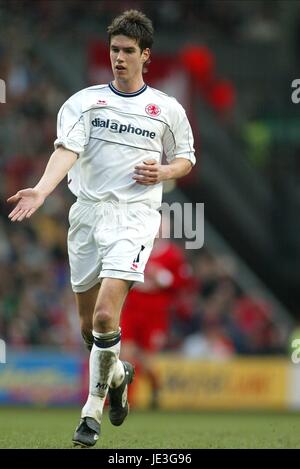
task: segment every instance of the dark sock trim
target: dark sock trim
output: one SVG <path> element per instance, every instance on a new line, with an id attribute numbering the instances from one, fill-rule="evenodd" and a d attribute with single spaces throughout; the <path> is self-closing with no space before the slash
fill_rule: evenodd
<path id="1" fill-rule="evenodd" d="M 97 347 L 102 348 L 108 348 L 113 346 L 120 342 L 121 338 L 121 332 L 119 331 L 117 331 L 113 334 L 109 334 L 109 336 L 107 337 L 103 336 L 105 337 L 98 338 L 94 337 L 94 343 Z"/>

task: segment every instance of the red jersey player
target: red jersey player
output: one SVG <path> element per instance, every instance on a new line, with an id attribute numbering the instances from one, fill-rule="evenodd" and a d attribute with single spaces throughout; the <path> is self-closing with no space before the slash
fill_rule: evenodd
<path id="1" fill-rule="evenodd" d="M 149 381 L 152 391 L 152 407 L 157 405 L 158 381 L 152 370 L 150 359 L 152 355 L 164 349 L 168 344 L 168 338 L 170 327 L 170 314 L 181 294 L 188 286 L 191 279 L 191 269 L 181 248 L 170 240 L 158 238 L 155 242 L 153 250 L 145 270 L 145 283 L 137 286 L 129 292 L 123 308 L 121 321 L 123 350 L 122 355 L 124 359 L 135 362 L 136 372 L 145 375 Z"/>

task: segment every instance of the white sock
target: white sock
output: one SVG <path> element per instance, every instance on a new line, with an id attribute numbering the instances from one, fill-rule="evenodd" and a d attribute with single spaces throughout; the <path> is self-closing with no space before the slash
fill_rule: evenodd
<path id="1" fill-rule="evenodd" d="M 123 364 L 121 360 L 119 359 L 118 359 L 115 365 L 114 372 L 111 382 L 110 386 L 111 388 L 115 388 L 119 387 L 122 383 L 124 379 L 125 375 L 125 372 Z"/>
<path id="2" fill-rule="evenodd" d="M 94 344 L 90 353 L 89 370 L 89 395 L 87 401 L 82 410 L 81 417 L 91 417 L 101 423 L 103 408 L 107 394 L 114 372 L 116 363 L 117 363 L 120 351 L 120 330 L 107 333 L 100 333 L 93 331 L 94 339 Z"/>

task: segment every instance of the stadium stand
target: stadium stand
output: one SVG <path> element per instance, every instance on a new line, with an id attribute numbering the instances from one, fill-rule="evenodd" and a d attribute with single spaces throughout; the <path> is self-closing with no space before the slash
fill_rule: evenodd
<path id="1" fill-rule="evenodd" d="M 190 356 L 229 356 L 237 354 L 284 354 L 293 321 L 286 310 L 264 286 L 257 291 L 247 280 L 240 281 L 236 261 L 242 256 L 253 270 L 258 266 L 259 273 L 272 290 L 278 291 L 296 316 L 299 311 L 296 295 L 288 299 L 288 285 L 296 292 L 298 285 L 295 275 L 295 266 L 300 254 L 299 240 L 295 239 L 291 221 L 297 210 L 300 195 L 289 213 L 285 213 L 272 186 L 276 180 L 281 188 L 291 179 L 295 163 L 296 144 L 292 141 L 285 173 L 280 176 L 273 140 L 259 140 L 259 122 L 267 135 L 272 133 L 272 124 L 263 119 L 262 109 L 269 104 L 265 95 L 266 82 L 261 81 L 277 44 L 284 35 L 283 29 L 291 18 L 281 1 L 276 8 L 269 8 L 267 2 L 229 2 L 207 1 L 200 2 L 162 0 L 160 9 L 155 8 L 152 2 L 137 1 L 125 2 L 128 6 L 144 9 L 153 19 L 161 41 L 163 54 L 178 52 L 180 46 L 176 37 L 178 27 L 186 35 L 186 43 L 201 44 L 205 42 L 213 49 L 219 73 L 235 82 L 237 94 L 236 105 L 231 113 L 222 113 L 199 95 L 196 110 L 199 129 L 198 167 L 197 179 L 181 186 L 183 192 L 193 201 L 203 201 L 211 207 L 207 213 L 214 230 L 221 232 L 235 251 L 217 250 L 217 243 L 211 241 L 205 249 L 190 257 L 198 287 L 193 310 L 189 317 L 173 317 L 169 348 Z M 7 219 L 8 209 L 5 199 L 21 187 L 30 186 L 38 179 L 53 148 L 56 114 L 63 101 L 73 92 L 87 85 L 86 54 L 92 37 L 105 37 L 103 26 L 115 13 L 124 9 L 124 2 L 94 2 L 88 10 L 83 1 L 69 0 L 66 7 L 63 2 L 37 1 L 33 9 L 29 0 L 18 1 L 0 2 L 0 75 L 7 83 L 7 103 L 0 106 L 0 300 L 0 336 L 12 347 L 24 349 L 37 345 L 58 347 L 62 350 L 79 350 L 83 347 L 70 286 L 66 247 L 67 211 L 74 199 L 63 183 L 30 222 L 12 226 Z M 276 229 L 278 221 L 284 214 L 287 227 L 287 246 L 282 250 L 282 231 Z M 289 204 L 299 191 L 293 184 L 285 198 Z M 277 67 L 283 77 L 290 69 L 278 59 Z M 243 58 L 244 53 L 236 43 L 243 44 L 249 54 L 248 64 Z M 233 57 L 229 56 L 234 51 L 237 63 L 243 64 L 238 71 L 232 65 Z M 279 80 L 274 81 L 274 94 L 282 86 Z M 283 103 L 277 98 L 271 105 L 280 107 Z M 256 70 L 252 66 L 254 59 L 260 62 Z M 300 223 L 299 210 L 295 222 Z M 26 8 L 26 16 L 22 15 L 22 8 Z M 67 27 L 72 17 L 72 28 Z M 277 265 L 270 261 L 275 257 Z"/>

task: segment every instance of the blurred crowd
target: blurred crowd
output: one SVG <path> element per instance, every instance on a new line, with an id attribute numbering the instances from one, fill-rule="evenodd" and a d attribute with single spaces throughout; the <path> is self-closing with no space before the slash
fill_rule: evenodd
<path id="1" fill-rule="evenodd" d="M 7 85 L 7 103 L 0 107 L 0 336 L 11 346 L 25 348 L 32 345 L 57 346 L 64 350 L 76 350 L 82 347 L 82 343 L 74 300 L 69 283 L 69 271 L 66 246 L 66 231 L 68 227 L 68 210 L 74 199 L 67 189 L 66 184 L 61 184 L 33 218 L 20 224 L 12 224 L 6 219 L 11 207 L 4 201 L 18 189 L 34 185 L 41 175 L 51 152 L 56 134 L 55 124 L 57 111 L 70 93 L 49 70 L 28 39 L 28 24 L 35 24 L 37 30 L 48 37 L 69 28 L 71 16 L 73 25 L 80 24 L 93 13 L 95 18 L 109 21 L 112 16 L 128 7 L 141 8 L 151 16 L 159 29 L 166 24 L 175 31 L 178 27 L 193 28 L 200 21 L 223 34 L 233 37 L 242 30 L 246 31 L 247 7 L 248 2 L 204 1 L 200 3 L 192 1 L 180 2 L 169 0 L 161 1 L 159 9 L 151 1 L 97 1 L 85 2 L 69 0 L 67 11 L 63 2 L 38 0 L 33 1 L 0 1 L 0 77 L 4 77 Z M 162 350 L 179 351 L 190 357 L 226 357 L 236 354 L 264 354 L 284 352 L 284 338 L 274 320 L 272 305 L 253 292 L 242 292 L 238 285 L 233 271 L 228 274 L 228 260 L 202 249 L 187 260 L 190 268 L 189 282 L 183 290 L 173 291 L 174 301 L 168 311 L 168 340 L 163 343 Z M 269 32 L 275 34 L 277 25 L 267 15 L 272 11 L 267 7 L 261 11 L 260 7 L 254 11 L 270 23 Z M 21 7 L 27 9 L 30 22 L 16 18 L 13 24 L 5 20 L 19 12 Z"/>
<path id="2" fill-rule="evenodd" d="M 275 321 L 273 305 L 265 299 L 263 294 L 257 291 L 243 291 L 238 284 L 238 275 L 234 261 L 230 256 L 211 253 L 203 248 L 192 262 L 193 280 L 195 288 L 194 293 L 194 303 L 190 311 L 190 315 L 186 322 L 186 317 L 176 317 L 174 323 L 174 339 L 179 338 L 181 351 L 187 356 L 195 358 L 200 356 L 205 357 L 226 358 L 235 354 L 258 355 L 283 353 L 286 339 L 285 333 Z M 179 336 L 184 332 L 185 336 L 183 340 Z"/>
<path id="3" fill-rule="evenodd" d="M 28 38 L 27 21 L 6 22 L 7 10 L 14 8 L 14 4 L 6 1 L 5 8 L 1 3 L 0 8 L 1 37 L 0 42 L 0 76 L 6 80 L 7 103 L 0 105 L 0 276 L 1 280 L 0 293 L 0 336 L 10 344 L 17 347 L 25 347 L 32 344 L 45 345 L 61 345 L 65 348 L 74 347 L 79 335 L 73 296 L 70 290 L 66 246 L 67 212 L 73 198 L 63 186 L 59 187 L 40 212 L 29 222 L 14 226 L 6 218 L 11 208 L 6 202 L 7 197 L 23 187 L 31 187 L 39 178 L 53 149 L 53 143 L 56 133 L 55 125 L 57 112 L 62 103 L 67 97 L 67 91 L 58 86 L 54 77 L 50 75 L 43 61 L 35 55 L 34 49 Z"/>
<path id="4" fill-rule="evenodd" d="M 158 9 L 156 0 L 90 0 L 86 2 L 79 0 L 68 0 L 67 7 L 63 1 L 57 0 L 12 0 L 8 1 L 2 0 L 2 10 L 14 14 L 18 14 L 22 11 L 31 16 L 37 29 L 45 35 L 57 34 L 72 35 L 72 31 L 85 31 L 87 21 L 90 29 L 91 24 L 108 24 L 115 15 L 129 8 L 135 8 L 143 11 L 152 18 L 155 28 L 164 32 L 193 31 L 197 34 L 201 34 L 204 38 L 215 37 L 224 38 L 228 40 L 255 40 L 268 41 L 277 40 L 280 35 L 280 22 L 281 18 L 280 1 L 276 0 L 261 0 L 257 1 L 247 0 L 240 1 L 234 0 L 185 0 L 160 0 Z M 72 18 L 72 28 L 70 28 L 70 18 Z"/>

